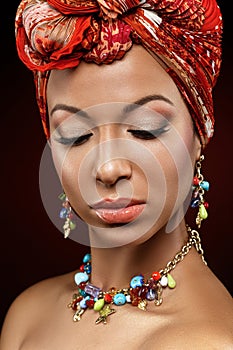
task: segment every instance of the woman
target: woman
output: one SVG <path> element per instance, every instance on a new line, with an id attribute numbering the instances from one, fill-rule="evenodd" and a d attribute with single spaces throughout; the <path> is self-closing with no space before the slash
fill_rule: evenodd
<path id="1" fill-rule="evenodd" d="M 212 136 L 214 123 L 211 91 L 219 72 L 221 57 L 221 15 L 214 1 L 173 2 L 155 1 L 109 2 L 105 1 L 69 2 L 51 1 L 23 1 L 19 8 L 16 21 L 17 46 L 20 57 L 27 66 L 34 71 L 38 102 L 45 132 L 50 144 L 54 162 L 65 193 L 62 197 L 65 237 L 70 234 L 74 224 L 70 208 L 88 225 L 91 255 L 85 255 L 80 270 L 44 281 L 28 289 L 18 297 L 9 310 L 2 333 L 1 349 L 66 349 L 97 348 L 162 349 L 177 348 L 232 349 L 232 301 L 228 292 L 206 265 L 197 231 L 187 227 L 184 217 L 189 200 L 197 209 L 196 223 L 199 228 L 207 216 L 205 197 L 208 185 L 201 172 L 202 152 Z"/>

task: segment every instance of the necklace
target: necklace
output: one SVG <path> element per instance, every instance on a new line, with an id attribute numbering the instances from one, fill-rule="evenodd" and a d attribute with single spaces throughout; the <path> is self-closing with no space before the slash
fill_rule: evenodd
<path id="1" fill-rule="evenodd" d="M 77 284 L 78 290 L 73 296 L 72 300 L 67 306 L 74 311 L 73 320 L 74 322 L 80 321 L 83 314 L 87 309 L 92 309 L 100 314 L 95 323 L 97 324 L 102 323 L 106 324 L 108 316 L 109 316 L 117 311 L 111 306 L 120 306 L 128 303 L 142 310 L 146 310 L 148 302 L 154 302 L 155 306 L 160 306 L 163 300 L 162 295 L 163 289 L 167 287 L 173 290 L 176 286 L 176 282 L 170 273 L 175 268 L 177 264 L 183 260 L 189 252 L 193 245 L 201 257 L 202 261 L 206 264 L 202 247 L 199 233 L 187 226 L 187 230 L 189 238 L 186 244 L 182 246 L 181 250 L 174 256 L 173 260 L 169 261 L 165 267 L 158 271 L 154 271 L 148 279 L 146 280 L 143 275 L 137 275 L 131 278 L 128 288 L 117 289 L 113 287 L 109 291 L 104 291 L 90 283 L 91 269 L 91 254 L 86 254 L 83 259 L 83 263 L 80 267 L 80 270 L 74 276 L 75 283 Z"/>

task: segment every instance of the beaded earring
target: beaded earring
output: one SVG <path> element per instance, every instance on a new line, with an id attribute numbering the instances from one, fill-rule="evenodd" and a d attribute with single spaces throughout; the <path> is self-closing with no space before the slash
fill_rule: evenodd
<path id="1" fill-rule="evenodd" d="M 72 209 L 69 202 L 67 197 L 65 193 L 64 192 L 59 195 L 59 198 L 62 202 L 62 208 L 60 211 L 59 215 L 61 219 L 65 219 L 65 222 L 63 226 L 64 236 L 64 238 L 68 238 L 69 234 L 70 234 L 71 230 L 74 230 L 76 226 L 75 222 L 72 221 L 73 216 Z"/>
<path id="2" fill-rule="evenodd" d="M 190 205 L 193 209 L 199 207 L 196 219 L 196 224 L 200 229 L 202 221 L 208 217 L 208 213 L 207 210 L 209 206 L 209 204 L 204 200 L 204 196 L 205 192 L 209 190 L 210 185 L 208 181 L 204 181 L 204 177 L 201 173 L 201 163 L 204 159 L 204 155 L 201 155 L 199 161 L 196 162 L 196 173 L 193 179 L 193 190 L 192 197 Z"/>

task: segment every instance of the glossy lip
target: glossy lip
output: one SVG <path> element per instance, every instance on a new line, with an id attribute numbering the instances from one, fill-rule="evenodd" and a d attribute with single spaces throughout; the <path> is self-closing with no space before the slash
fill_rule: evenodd
<path id="1" fill-rule="evenodd" d="M 124 198 L 120 198 L 116 200 L 110 199 L 108 198 L 96 203 L 91 206 L 95 211 L 96 215 L 104 222 L 110 224 L 123 224 L 128 223 L 134 220 L 141 214 L 145 207 L 145 202 L 134 199 Z"/>

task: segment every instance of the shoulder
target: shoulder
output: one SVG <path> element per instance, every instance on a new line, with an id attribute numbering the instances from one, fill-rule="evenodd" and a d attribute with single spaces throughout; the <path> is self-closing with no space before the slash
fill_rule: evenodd
<path id="1" fill-rule="evenodd" d="M 40 320 L 43 315 L 47 315 L 50 311 L 54 310 L 54 305 L 69 300 L 69 299 L 74 287 L 73 280 L 73 273 L 69 273 L 63 275 L 46 279 L 28 288 L 17 297 L 11 305 L 7 313 L 3 326 L 1 334 L 0 345 L 0 350 L 18 350 L 26 335 L 32 329 L 33 329 Z M 11 337 L 13 333 L 15 337 Z"/>
<path id="2" fill-rule="evenodd" d="M 226 330 L 223 325 L 221 328 L 219 325 L 213 325 L 206 323 L 201 323 L 197 324 L 193 323 L 185 324 L 180 324 L 178 321 L 179 325 L 173 327 L 162 330 L 158 336 L 157 332 L 154 336 L 149 337 L 146 342 L 144 342 L 142 349 L 154 349 L 158 350 L 171 349 L 210 350 L 233 350 L 233 332 L 232 328 Z"/>

